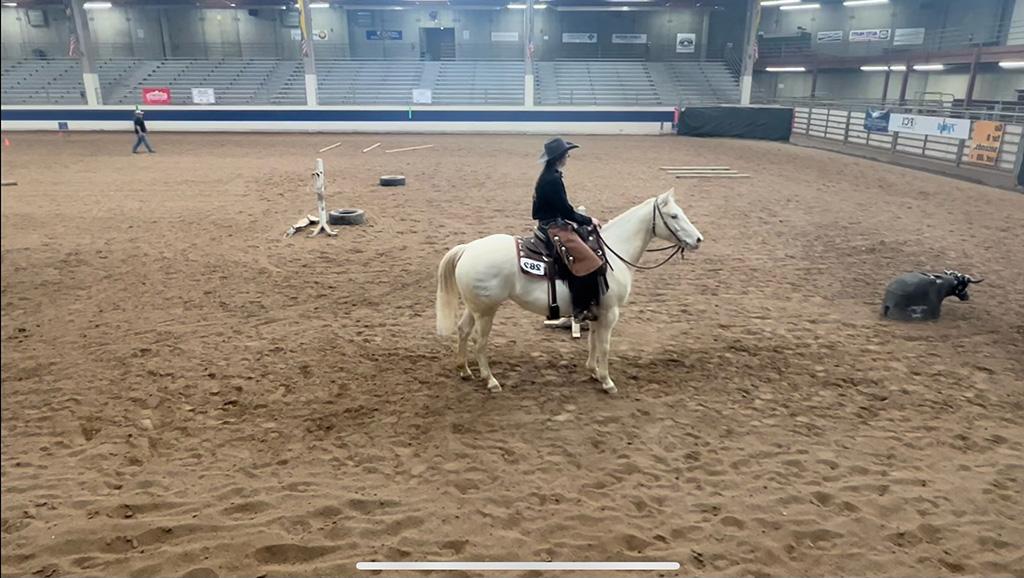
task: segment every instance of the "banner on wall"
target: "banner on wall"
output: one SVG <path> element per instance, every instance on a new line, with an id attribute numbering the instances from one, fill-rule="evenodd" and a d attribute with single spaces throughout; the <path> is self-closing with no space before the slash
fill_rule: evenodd
<path id="1" fill-rule="evenodd" d="M 696 33 L 677 33 L 676 44 L 676 53 L 695 53 L 696 37 Z"/>
<path id="2" fill-rule="evenodd" d="M 365 34 L 367 40 L 386 40 L 399 41 L 403 39 L 403 35 L 402 30 L 367 30 Z"/>
<path id="3" fill-rule="evenodd" d="M 850 30 L 849 37 L 849 42 L 874 42 L 887 41 L 890 39 L 891 29 L 865 29 L 861 30 Z"/>
<path id="4" fill-rule="evenodd" d="M 191 88 L 192 98 L 192 102 L 195 104 L 215 104 L 215 92 L 213 88 Z"/>
<path id="5" fill-rule="evenodd" d="M 519 42 L 519 36 L 518 32 L 491 32 L 491 42 Z"/>
<path id="6" fill-rule="evenodd" d="M 300 29 L 290 29 L 290 33 L 292 41 L 301 41 L 302 39 L 302 33 Z"/>
<path id="7" fill-rule="evenodd" d="M 842 42 L 844 35 L 844 31 L 840 30 L 834 31 L 822 31 L 818 32 L 816 38 L 818 43 L 837 43 Z"/>
<path id="8" fill-rule="evenodd" d="M 926 28 L 897 28 L 894 33 L 893 40 L 893 45 L 920 45 L 924 43 Z"/>
<path id="9" fill-rule="evenodd" d="M 597 43 L 598 34 L 594 33 L 562 33 L 562 43 Z"/>
<path id="10" fill-rule="evenodd" d="M 144 104 L 149 105 L 167 105 L 171 104 L 171 92 L 169 87 L 142 87 L 142 99 Z"/>
<path id="11" fill-rule="evenodd" d="M 888 133 L 889 131 L 890 111 L 886 109 L 880 109 L 873 107 L 868 107 L 865 114 L 864 123 L 864 129 L 869 132 Z"/>
<path id="12" fill-rule="evenodd" d="M 997 164 L 1003 133 L 1005 128 L 1005 124 L 992 121 L 974 121 L 971 138 L 972 142 L 969 154 L 969 162 L 987 166 L 993 166 Z"/>
<path id="13" fill-rule="evenodd" d="M 647 34 L 624 34 L 612 34 L 611 38 L 612 44 L 647 44 Z"/>
<path id="14" fill-rule="evenodd" d="M 894 113 L 890 115 L 888 129 L 895 132 L 963 139 L 969 138 L 971 121 L 966 119 L 953 119 L 940 117 L 924 116 Z"/>

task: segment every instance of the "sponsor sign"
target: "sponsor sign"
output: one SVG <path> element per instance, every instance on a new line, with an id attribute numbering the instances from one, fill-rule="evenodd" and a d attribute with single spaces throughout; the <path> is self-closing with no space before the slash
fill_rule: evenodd
<path id="1" fill-rule="evenodd" d="M 695 53 L 696 37 L 696 33 L 677 33 L 676 44 L 676 53 Z"/>
<path id="2" fill-rule="evenodd" d="M 215 104 L 215 92 L 213 88 L 191 88 L 192 100 L 194 104 Z"/>
<path id="3" fill-rule="evenodd" d="M 822 31 L 818 32 L 816 38 L 818 43 L 837 43 L 842 42 L 844 35 L 844 31 L 840 30 L 834 31 Z"/>
<path id="4" fill-rule="evenodd" d="M 972 130 L 972 143 L 969 153 L 969 162 L 987 166 L 996 166 L 1005 127 L 1004 123 L 1000 123 L 992 121 L 975 121 Z"/>
<path id="5" fill-rule="evenodd" d="M 864 128 L 869 132 L 889 133 L 889 128 L 890 112 L 886 109 L 880 109 L 872 107 L 868 107 L 865 114 L 864 123 Z"/>
<path id="6" fill-rule="evenodd" d="M 431 89 L 413 89 L 412 92 L 413 104 L 432 104 L 432 93 Z"/>
<path id="7" fill-rule="evenodd" d="M 589 43 L 587 44 L 597 43 L 598 35 L 595 33 L 588 33 L 562 33 L 562 42 L 565 43 Z"/>
<path id="8" fill-rule="evenodd" d="M 291 29 L 290 31 L 291 39 L 294 41 L 301 41 L 302 39 L 302 34 L 301 29 Z"/>
<path id="9" fill-rule="evenodd" d="M 896 132 L 961 139 L 967 139 L 970 135 L 970 120 L 892 113 L 889 120 L 889 131 Z"/>
<path id="10" fill-rule="evenodd" d="M 893 43 L 895 45 L 920 45 L 924 43 L 926 28 L 898 28 L 894 30 Z"/>
<path id="11" fill-rule="evenodd" d="M 151 105 L 167 105 L 171 104 L 171 92 L 169 87 L 142 87 L 142 99 L 144 104 Z"/>
<path id="12" fill-rule="evenodd" d="M 491 32 L 491 42 L 519 42 L 519 32 Z"/>
<path id="13" fill-rule="evenodd" d="M 612 34 L 611 40 L 613 44 L 647 44 L 647 34 Z"/>
<path id="14" fill-rule="evenodd" d="M 401 30 L 367 30 L 365 34 L 367 40 L 386 40 L 399 41 L 403 39 L 403 34 Z"/>
<path id="15" fill-rule="evenodd" d="M 849 42 L 882 42 L 890 40 L 891 29 L 864 29 L 862 30 L 850 30 L 849 37 Z"/>

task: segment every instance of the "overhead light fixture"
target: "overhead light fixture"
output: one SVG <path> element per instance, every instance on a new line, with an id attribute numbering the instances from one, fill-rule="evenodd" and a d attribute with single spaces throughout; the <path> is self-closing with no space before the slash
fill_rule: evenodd
<path id="1" fill-rule="evenodd" d="M 872 5 L 878 5 L 885 4 L 889 3 L 889 0 L 845 0 L 843 3 L 844 6 L 849 7 L 854 7 Z"/>
<path id="2" fill-rule="evenodd" d="M 1010 70 L 1024 69 L 1024 61 L 1002 61 L 998 63 L 999 67 Z"/>
<path id="3" fill-rule="evenodd" d="M 921 64 L 919 65 L 914 65 L 913 68 L 916 71 L 939 71 L 944 70 L 944 64 Z"/>
<path id="4" fill-rule="evenodd" d="M 806 68 L 801 66 L 797 67 L 767 67 L 764 69 L 768 72 L 806 72 Z"/>
<path id="5" fill-rule="evenodd" d="M 83 8 L 91 10 L 100 9 L 108 9 L 112 8 L 112 3 L 104 1 L 89 1 L 83 3 Z"/>
<path id="6" fill-rule="evenodd" d="M 327 2 L 312 2 L 307 5 L 311 8 L 330 8 L 330 4 Z"/>
<path id="7" fill-rule="evenodd" d="M 512 9 L 526 9 L 527 6 L 524 4 L 508 4 L 505 8 Z"/>
<path id="8" fill-rule="evenodd" d="M 906 65 L 893 65 L 889 67 L 890 70 L 896 72 L 905 72 L 907 69 Z"/>
<path id="9" fill-rule="evenodd" d="M 861 71 L 871 72 L 876 71 L 886 71 L 890 70 L 888 66 L 884 65 L 865 65 L 860 67 Z"/>
<path id="10" fill-rule="evenodd" d="M 791 4 L 798 4 L 803 0 L 764 0 L 760 2 L 761 7 L 766 7 L 779 6 Z"/>
<path id="11" fill-rule="evenodd" d="M 817 9 L 821 7 L 820 3 L 802 3 L 798 4 L 790 4 L 779 6 L 780 10 L 800 10 Z"/>
<path id="12" fill-rule="evenodd" d="M 3 2 L 2 5 L 6 7 L 16 7 L 19 5 L 15 2 Z"/>

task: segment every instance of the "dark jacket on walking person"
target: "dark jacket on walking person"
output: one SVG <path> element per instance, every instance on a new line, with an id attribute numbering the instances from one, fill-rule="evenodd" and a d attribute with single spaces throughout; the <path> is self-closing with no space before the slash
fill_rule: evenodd
<path id="1" fill-rule="evenodd" d="M 142 110 L 137 110 L 135 113 L 133 126 L 134 132 L 137 138 L 132 150 L 133 154 L 138 152 L 138 148 L 144 145 L 148 152 L 153 153 L 155 152 L 150 145 L 147 135 L 148 131 L 145 122 L 143 118 L 144 114 Z"/>

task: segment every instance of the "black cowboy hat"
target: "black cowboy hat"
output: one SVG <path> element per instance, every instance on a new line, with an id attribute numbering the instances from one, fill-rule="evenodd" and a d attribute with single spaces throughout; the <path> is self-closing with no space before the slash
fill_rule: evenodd
<path id="1" fill-rule="evenodd" d="M 544 147 L 544 151 L 540 157 L 538 162 L 544 162 L 549 160 L 558 159 L 573 149 L 579 148 L 579 146 L 571 142 L 566 141 L 560 137 L 555 137 L 545 143 Z"/>

